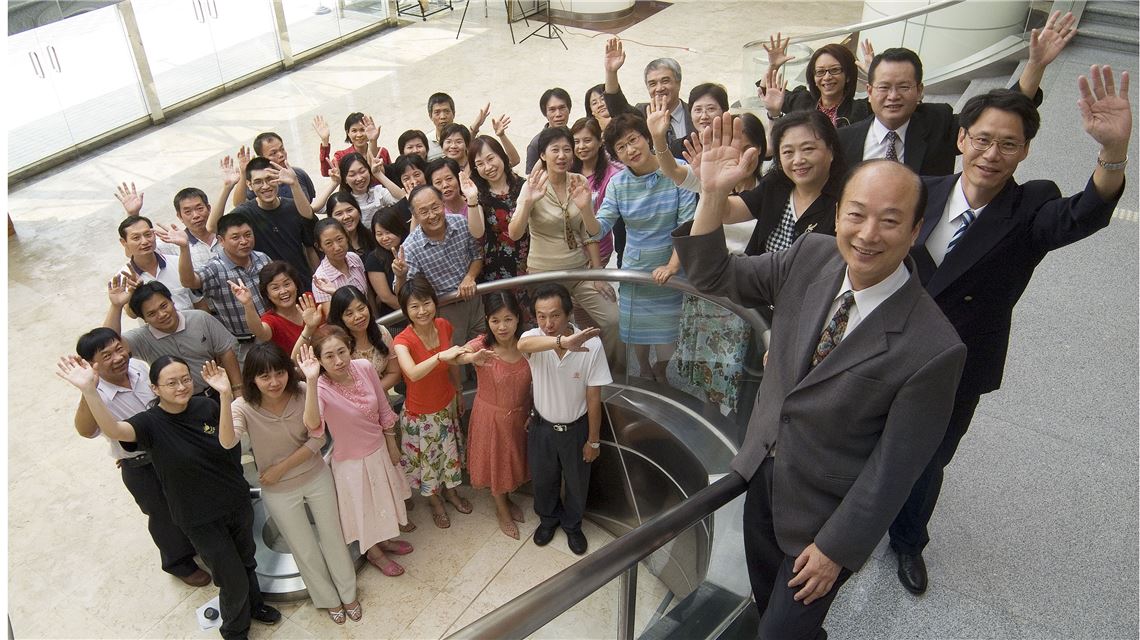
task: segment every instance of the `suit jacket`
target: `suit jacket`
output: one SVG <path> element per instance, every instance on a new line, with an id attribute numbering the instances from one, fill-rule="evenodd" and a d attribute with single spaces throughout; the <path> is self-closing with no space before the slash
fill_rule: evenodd
<path id="1" fill-rule="evenodd" d="M 753 234 L 745 251 L 746 255 L 758 255 L 766 251 L 765 246 L 770 235 L 777 227 L 783 216 L 787 201 L 794 187 L 790 182 L 777 179 L 771 173 L 762 178 L 758 186 L 739 195 L 757 221 Z M 819 197 L 803 212 L 794 225 L 794 238 L 810 232 L 834 236 L 836 207 L 841 187 L 837 180 L 828 182 Z"/>
<path id="2" fill-rule="evenodd" d="M 743 444 L 731 467 L 749 480 L 775 445 L 772 493 L 772 514 L 776 538 L 783 552 L 794 557 L 813 541 L 828 557 L 852 571 L 862 566 L 890 525 L 944 435 L 966 349 L 920 283 L 913 267 L 908 282 L 879 306 L 813 370 L 808 365 L 847 269 L 833 238 L 815 233 L 804 235 L 785 251 L 745 257 L 729 257 L 722 231 L 688 238 L 688 223 L 674 232 L 674 242 L 686 274 L 697 289 L 727 297 L 746 306 L 775 305 L 769 358 Z"/>
<path id="3" fill-rule="evenodd" d="M 648 103 L 639 103 L 635 106 L 630 105 L 621 90 L 617 93 L 602 93 L 611 117 L 624 113 L 638 113 L 645 119 Z M 689 104 L 681 101 L 684 117 L 685 130 L 684 135 L 676 138 L 669 148 L 675 158 L 682 159 L 683 144 L 682 140 L 696 130 L 690 114 Z"/>
<path id="4" fill-rule="evenodd" d="M 961 174 L 939 178 L 925 177 L 929 192 L 924 224 L 911 254 L 916 263 L 921 281 L 955 328 L 969 351 L 958 394 L 963 397 L 980 395 L 1000 388 L 1007 353 L 1013 308 L 1023 293 L 1036 267 L 1049 251 L 1082 239 L 1107 226 L 1117 201 L 1106 202 L 1098 196 L 1090 179 L 1083 193 L 1063 199 L 1056 184 L 1050 181 L 1031 181 L 1021 185 L 1011 179 L 971 226 L 952 251 L 937 268 L 924 244 L 943 215 L 946 204 Z"/>
<path id="5" fill-rule="evenodd" d="M 868 99 L 864 98 L 849 98 L 844 100 L 837 109 L 837 128 L 842 128 L 862 120 L 872 114 Z M 786 93 L 781 108 L 781 113 L 786 114 L 798 111 L 808 111 L 817 109 L 818 97 L 812 96 L 807 86 L 801 85 Z"/>

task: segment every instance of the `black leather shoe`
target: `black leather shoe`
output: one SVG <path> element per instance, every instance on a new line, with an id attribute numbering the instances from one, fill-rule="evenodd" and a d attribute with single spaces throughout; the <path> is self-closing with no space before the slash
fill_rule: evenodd
<path id="1" fill-rule="evenodd" d="M 927 591 L 928 581 L 927 569 L 921 554 L 910 554 L 898 553 L 898 577 L 903 586 L 912 594 L 919 595 Z"/>
<path id="2" fill-rule="evenodd" d="M 251 618 L 261 623 L 268 625 L 273 625 L 277 623 L 281 620 L 282 615 L 279 610 L 271 606 L 263 604 L 261 607 L 251 610 Z"/>
<path id="3" fill-rule="evenodd" d="M 535 531 L 533 536 L 533 540 L 536 546 L 544 546 L 551 542 L 557 529 L 556 527 L 544 527 L 540 525 Z"/>
<path id="4" fill-rule="evenodd" d="M 575 554 L 580 556 L 586 553 L 588 545 L 587 540 L 581 530 L 570 532 L 566 532 L 568 548 Z"/>

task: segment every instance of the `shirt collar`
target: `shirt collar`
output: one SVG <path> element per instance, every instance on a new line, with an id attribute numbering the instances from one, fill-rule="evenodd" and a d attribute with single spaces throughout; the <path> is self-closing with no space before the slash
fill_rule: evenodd
<path id="1" fill-rule="evenodd" d="M 889 130 L 886 126 L 882 124 L 876 116 L 873 121 L 871 128 L 871 134 L 876 144 L 882 143 L 884 138 Z M 898 136 L 901 143 L 905 146 L 906 134 L 909 127 L 909 118 L 906 123 L 894 130 Z"/>
<path id="2" fill-rule="evenodd" d="M 974 210 L 975 217 L 979 216 L 988 204 L 977 207 L 971 207 L 964 193 L 964 185 L 963 176 L 959 175 L 958 179 L 947 202 L 946 208 L 944 213 L 946 221 L 952 221 L 961 216 L 968 209 Z"/>
<path id="3" fill-rule="evenodd" d="M 178 324 L 174 332 L 170 333 L 161 332 L 149 324 L 146 325 L 154 338 L 159 339 L 181 332 L 186 329 L 186 322 L 184 314 L 180 311 L 175 310 L 178 318 Z"/>
<path id="4" fill-rule="evenodd" d="M 97 389 L 105 399 L 111 398 L 120 393 L 131 393 L 138 384 L 142 373 L 135 365 L 136 361 L 132 358 L 129 362 L 127 374 L 128 382 L 129 387 L 123 387 L 113 383 L 102 377 L 101 376 L 97 384 Z"/>
<path id="5" fill-rule="evenodd" d="M 674 123 L 679 123 L 683 124 L 685 120 L 685 107 L 683 103 L 679 100 L 677 107 L 671 112 L 671 121 Z"/>
<path id="6" fill-rule="evenodd" d="M 855 291 L 849 278 L 849 270 L 845 270 L 845 274 L 841 288 L 835 297 L 837 299 L 845 292 L 850 290 L 854 293 L 855 303 L 861 317 L 865 318 L 878 306 L 904 285 L 909 277 L 909 272 L 904 263 L 900 263 L 894 272 L 886 278 L 874 285 L 861 290 Z"/>
<path id="7" fill-rule="evenodd" d="M 158 263 L 158 272 L 166 268 L 166 261 L 162 254 L 157 251 L 153 251 L 154 255 Z M 136 262 L 133 256 L 130 259 L 128 264 L 133 272 L 137 275 L 141 275 L 145 272 Z"/>

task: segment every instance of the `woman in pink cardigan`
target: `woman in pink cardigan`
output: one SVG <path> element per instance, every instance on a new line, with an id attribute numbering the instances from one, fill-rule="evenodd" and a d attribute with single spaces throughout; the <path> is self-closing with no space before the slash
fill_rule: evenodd
<path id="1" fill-rule="evenodd" d="M 403 474 L 398 468 L 400 453 L 396 438 L 396 415 L 389 405 L 387 397 L 374 368 L 368 360 L 352 360 L 353 340 L 341 327 L 326 324 L 314 333 L 311 340 L 313 352 L 319 360 L 322 372 L 318 381 L 318 400 L 321 414 L 333 437 L 332 471 L 337 493 L 342 532 L 346 545 L 356 540 L 369 561 L 389 577 L 404 574 L 404 569 L 385 554 L 404 555 L 414 551 L 411 544 L 396 539 L 402 525 L 408 524 L 404 501 L 412 495 Z"/>

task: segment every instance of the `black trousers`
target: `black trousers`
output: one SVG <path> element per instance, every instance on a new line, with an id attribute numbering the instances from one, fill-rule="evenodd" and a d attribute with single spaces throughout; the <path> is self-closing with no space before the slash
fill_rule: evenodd
<path id="1" fill-rule="evenodd" d="M 219 590 L 221 616 L 223 620 L 220 630 L 222 637 L 228 639 L 246 638 L 251 622 L 251 611 L 264 605 L 256 575 L 255 544 L 252 536 L 253 508 L 247 499 L 239 508 L 220 518 L 204 524 L 186 528 L 186 533 L 208 567 Z"/>
<path id="2" fill-rule="evenodd" d="M 916 482 L 907 500 L 889 529 L 891 547 L 898 553 L 916 555 L 921 553 L 930 540 L 928 526 L 939 496 L 944 476 L 944 468 L 949 464 L 968 428 L 981 396 L 957 397 L 944 438 L 933 457 Z"/>
<path id="3" fill-rule="evenodd" d="M 580 530 L 584 511 L 591 469 L 589 464 L 583 461 L 582 450 L 588 439 L 588 420 L 586 414 L 566 426 L 566 431 L 556 431 L 552 423 L 535 414 L 531 421 L 528 433 L 528 465 L 531 473 L 534 496 L 534 509 L 541 521 L 540 526 L 550 528 L 561 526 L 567 533 Z M 560 496 L 564 484 L 566 497 Z"/>
<path id="4" fill-rule="evenodd" d="M 773 459 L 767 457 L 750 481 L 746 499 L 743 521 L 746 560 L 753 594 L 760 617 L 758 637 L 762 640 L 822 640 L 828 636 L 821 626 L 839 589 L 852 574 L 850 570 L 843 567 L 829 593 L 807 605 L 794 600 L 794 596 L 802 587 L 789 588 L 787 584 L 794 576 L 793 570 L 795 558 L 787 555 L 780 549 L 775 535 L 772 514 L 772 487 Z"/>
<path id="5" fill-rule="evenodd" d="M 168 505 L 159 480 L 151 464 L 132 468 L 123 463 L 120 467 L 122 481 L 135 500 L 142 513 L 148 517 L 148 529 L 152 539 L 159 551 L 163 571 L 178 577 L 188 576 L 198 570 L 193 558 L 196 553 L 195 548 L 182 530 L 172 521 Z"/>

